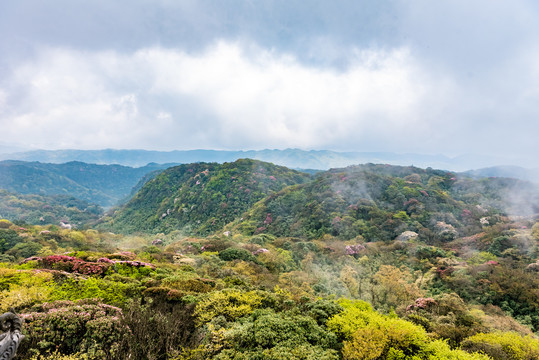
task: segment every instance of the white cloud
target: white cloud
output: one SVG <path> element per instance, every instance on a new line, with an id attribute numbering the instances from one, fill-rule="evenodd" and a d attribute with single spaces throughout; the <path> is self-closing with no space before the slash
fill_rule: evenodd
<path id="1" fill-rule="evenodd" d="M 11 87 L 24 87 L 18 108 L 11 109 L 7 129 L 12 135 L 22 132 L 33 147 L 116 148 L 258 148 L 269 147 L 336 148 L 366 141 L 374 133 L 397 144 L 406 144 L 404 137 L 429 132 L 436 122 L 441 95 L 453 92 L 451 83 L 441 77 L 425 73 L 407 49 L 350 51 L 349 66 L 343 70 L 306 66 L 291 56 L 256 47 L 221 41 L 198 54 L 191 54 L 175 49 L 149 48 L 126 54 L 109 51 L 96 53 L 54 48 L 43 50 L 36 60 L 19 66 L 10 81 Z"/>
<path id="2" fill-rule="evenodd" d="M 37 57 L 16 67 L 10 77 L 0 81 L 0 117 L 4 138 L 16 143 L 37 148 L 137 148 L 160 149 L 222 148 L 233 149 L 299 147 L 306 148 L 371 151 L 384 151 L 458 154 L 472 152 L 517 156 L 536 153 L 538 149 L 533 134 L 538 132 L 536 104 L 539 96 L 537 85 L 538 71 L 535 52 L 516 53 L 496 75 L 487 78 L 465 79 L 449 72 L 441 73 L 428 66 L 410 48 L 380 49 L 348 49 L 347 67 L 340 69 L 304 64 L 292 55 L 243 43 L 220 41 L 200 52 L 190 53 L 177 49 L 151 47 L 128 53 L 111 51 L 91 52 L 60 48 L 42 49 Z"/>

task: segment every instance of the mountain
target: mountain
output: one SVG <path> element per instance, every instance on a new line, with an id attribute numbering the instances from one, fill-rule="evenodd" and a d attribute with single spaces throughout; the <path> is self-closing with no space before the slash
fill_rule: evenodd
<path id="1" fill-rule="evenodd" d="M 319 174 L 309 183 L 287 188 L 257 203 L 243 218 L 227 228 L 248 235 L 267 233 L 277 236 L 289 236 L 312 239 L 319 238 L 327 234 L 346 240 L 361 237 L 368 241 L 374 241 L 395 239 L 405 231 L 412 231 L 425 241 L 447 241 L 459 236 L 470 236 L 480 231 L 484 221 L 495 221 L 497 214 L 530 215 L 539 213 L 539 188 L 532 184 L 514 179 L 499 178 L 475 180 L 464 177 L 457 177 L 452 173 L 438 170 L 368 164 L 332 170 Z"/>
<path id="2" fill-rule="evenodd" d="M 204 150 L 186 150 L 164 151 L 103 149 L 105 150 L 38 150 L 22 152 L 0 154 L 0 159 L 11 160 L 37 161 L 51 163 L 63 163 L 73 161 L 100 164 L 119 164 L 127 166 L 139 167 L 152 162 L 159 163 L 232 162 L 242 158 L 249 158 L 264 161 L 291 168 L 312 169 L 326 170 L 330 168 L 341 167 L 363 163 L 386 163 L 394 165 L 429 167 L 459 171 L 488 166 L 498 165 L 502 163 L 515 163 L 514 159 L 502 159 L 490 156 L 464 155 L 452 158 L 444 155 L 402 154 L 387 152 L 341 152 L 325 150 L 310 150 L 290 149 L 278 150 L 274 149 L 238 151 Z"/>
<path id="3" fill-rule="evenodd" d="M 231 163 L 203 163 L 185 164 L 167 169 L 145 184 L 137 194 L 101 226 L 120 232 L 169 232 L 173 230 L 182 230 L 187 233 L 206 234 L 214 232 L 241 215 L 255 203 L 263 198 L 280 190 L 289 185 L 304 183 L 310 179 L 310 175 L 283 167 L 250 159 L 241 159 Z"/>
<path id="4" fill-rule="evenodd" d="M 471 170 L 464 172 L 464 174 L 475 178 L 492 177 L 498 177 L 515 178 L 532 182 L 539 183 L 539 168 L 531 169 L 527 169 L 522 167 L 516 166 L 494 166 L 496 167 L 480 168 L 482 169 Z"/>
<path id="5" fill-rule="evenodd" d="M 119 201 L 129 195 L 132 189 L 147 173 L 165 168 L 170 165 L 149 164 L 143 167 L 135 168 L 119 165 L 97 165 L 74 161 L 62 164 L 16 161 L 1 161 L 0 166 L 0 188 L 24 194 L 55 195 L 59 194 L 68 195 L 107 207 L 114 205 Z"/>
<path id="6" fill-rule="evenodd" d="M 96 222 L 103 213 L 103 209 L 97 205 L 65 195 L 53 195 L 49 196 L 32 194 L 26 195 L 9 192 L 5 190 L 0 190 L 0 219 L 7 219 L 11 221 L 18 221 L 23 223 L 44 225 L 49 224 L 57 225 L 61 222 L 79 227 L 91 223 Z"/>
<path id="7" fill-rule="evenodd" d="M 459 236 L 470 236 L 480 231 L 484 221 L 496 222 L 501 214 L 530 215 L 539 212 L 539 191 L 536 185 L 514 179 L 500 178 L 476 180 L 445 171 L 412 167 L 366 164 L 331 170 L 311 176 L 263 162 L 245 159 L 221 165 L 214 163 L 186 164 L 166 170 L 144 185 L 131 201 L 114 213 L 102 226 L 118 232 L 131 232 L 168 233 L 174 230 L 181 230 L 187 233 L 206 235 L 223 229 L 249 236 L 261 233 L 310 239 L 320 238 L 326 234 L 346 240 L 358 237 L 371 241 L 394 239 L 406 231 L 412 231 L 425 241 L 447 241 Z"/>

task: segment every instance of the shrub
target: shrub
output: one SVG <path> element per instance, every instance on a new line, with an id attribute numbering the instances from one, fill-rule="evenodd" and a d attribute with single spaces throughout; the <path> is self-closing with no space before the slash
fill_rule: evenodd
<path id="1" fill-rule="evenodd" d="M 234 248 L 227 248 L 226 250 L 220 251 L 218 255 L 221 260 L 228 261 L 238 260 L 249 261 L 256 261 L 256 258 L 248 251 L 244 249 Z"/>
<path id="2" fill-rule="evenodd" d="M 382 315 L 373 311 L 369 304 L 358 301 L 342 300 L 338 302 L 345 310 L 328 320 L 328 327 L 336 333 L 340 339 L 344 340 L 342 352 L 343 359 L 347 360 L 388 359 L 410 359 L 419 360 L 423 359 L 486 360 L 487 356 L 476 354 L 467 354 L 461 351 L 453 351 L 445 341 L 432 341 L 424 328 L 407 321 L 390 316 Z"/>
<path id="3" fill-rule="evenodd" d="M 163 304 L 152 303 L 144 305 L 137 301 L 131 301 L 126 305 L 120 322 L 131 330 L 125 336 L 123 340 L 124 358 L 142 360 L 148 359 L 155 360 L 162 360 L 171 359 L 170 355 L 177 349 L 187 345 L 191 335 L 195 330 L 193 312 L 194 306 L 178 303 L 171 306 L 162 306 Z"/>
<path id="4" fill-rule="evenodd" d="M 35 311 L 21 315 L 25 322 L 25 331 L 28 336 L 28 340 L 22 343 L 19 352 L 19 356 L 23 357 L 34 354 L 50 354 L 55 353 L 65 355 L 80 353 L 85 354 L 88 359 L 115 359 L 120 349 L 120 342 L 127 330 L 120 325 L 121 309 L 95 301 L 84 300 L 79 302 L 59 301 L 43 304 L 34 308 Z"/>
<path id="5" fill-rule="evenodd" d="M 336 349 L 336 336 L 318 325 L 315 320 L 308 316 L 297 314 L 291 312 L 277 313 L 270 309 L 257 310 L 242 322 L 236 322 L 231 329 L 224 331 L 222 338 L 222 343 L 226 348 L 215 359 L 296 359 L 318 359 L 335 360 L 339 358 Z"/>
<path id="6" fill-rule="evenodd" d="M 18 311 L 22 309 L 44 301 L 48 300 L 52 290 L 51 284 L 53 276 L 51 274 L 37 270 L 34 271 L 0 268 L 0 313 L 7 312 L 11 307 Z"/>
<path id="7" fill-rule="evenodd" d="M 129 297 L 140 297 L 143 289 L 139 282 L 129 283 L 125 283 L 92 277 L 86 279 L 80 278 L 68 278 L 55 288 L 50 297 L 54 300 L 62 300 L 66 299 L 74 301 L 89 298 L 97 298 L 109 304 L 122 305 Z"/>
<path id="8" fill-rule="evenodd" d="M 0 229 L 7 229 L 11 226 L 13 225 L 9 220 L 5 219 L 0 219 Z"/>
<path id="9" fill-rule="evenodd" d="M 4 252 L 10 249 L 22 240 L 20 236 L 16 233 L 16 231 L 9 229 L 0 228 L 0 252 Z"/>
<path id="10" fill-rule="evenodd" d="M 254 291 L 244 292 L 234 289 L 223 289 L 225 290 L 211 292 L 206 297 L 199 301 L 196 308 L 195 313 L 199 325 L 208 322 L 215 317 L 222 316 L 228 321 L 233 321 L 238 318 L 248 315 L 255 309 L 261 306 L 263 298 L 258 292 Z"/>
<path id="11" fill-rule="evenodd" d="M 462 342 L 462 348 L 467 351 L 472 352 L 482 352 L 496 359 L 521 360 L 535 360 L 539 359 L 539 340 L 529 336 L 522 336 L 514 332 L 494 332 L 490 333 L 480 333 L 469 337 Z"/>

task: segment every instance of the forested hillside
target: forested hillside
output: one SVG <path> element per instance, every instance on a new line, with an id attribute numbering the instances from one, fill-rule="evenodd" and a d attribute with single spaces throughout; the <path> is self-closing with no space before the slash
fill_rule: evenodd
<path id="1" fill-rule="evenodd" d="M 107 207 L 113 206 L 130 194 L 132 189 L 144 175 L 150 172 L 168 167 L 168 165 L 149 164 L 143 167 L 135 168 L 118 165 L 98 165 L 79 162 L 73 162 L 58 164 L 16 161 L 1 161 L 0 166 L 0 188 L 23 194 L 58 195 L 68 195 Z"/>
<path id="2" fill-rule="evenodd" d="M 114 213 L 112 219 L 106 219 L 107 223 L 102 227 L 121 232 L 169 232 L 173 230 L 181 230 L 187 233 L 202 234 L 209 234 L 221 229 L 224 225 L 238 217 L 252 205 L 266 196 L 290 185 L 303 183 L 311 177 L 307 174 L 255 160 L 243 159 L 232 163 L 195 163 L 169 168 L 150 181 L 124 206 Z"/>
<path id="3" fill-rule="evenodd" d="M 481 231 L 482 223 L 497 221 L 499 213 L 521 215 L 539 213 L 539 191 L 536 185 L 513 179 L 498 178 L 477 180 L 457 176 L 453 173 L 436 170 L 370 164 L 331 170 L 317 175 L 314 181 L 295 187 L 288 188 L 263 200 L 251 209 L 243 218 L 231 227 L 248 234 L 269 233 L 278 236 L 292 236 L 313 239 L 327 234 L 346 240 L 360 236 L 367 241 L 393 240 L 404 232 L 414 232 L 423 241 L 448 241 L 460 236 L 470 236 Z"/>
<path id="4" fill-rule="evenodd" d="M 98 205 L 66 195 L 49 195 L 51 196 L 33 194 L 27 195 L 12 193 L 5 190 L 0 190 L 0 218 L 12 220 L 22 224 L 53 224 L 58 225 L 62 222 L 71 226 L 81 227 L 87 224 L 96 222 L 103 214 L 103 209 Z"/>

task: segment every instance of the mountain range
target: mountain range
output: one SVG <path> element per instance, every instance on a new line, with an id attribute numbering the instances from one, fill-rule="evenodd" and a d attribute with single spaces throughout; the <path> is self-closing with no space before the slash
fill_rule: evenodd
<path id="1" fill-rule="evenodd" d="M 400 154 L 388 152 L 341 152 L 325 150 L 310 150 L 290 149 L 278 150 L 274 149 L 238 151 L 212 150 L 183 150 L 165 151 L 103 149 L 105 150 L 38 150 L 12 153 L 0 154 L 0 160 L 12 160 L 35 161 L 47 163 L 62 163 L 74 161 L 96 164 L 118 164 L 126 166 L 141 167 L 149 163 L 177 163 L 210 162 L 230 162 L 243 158 L 249 158 L 273 163 L 295 169 L 315 169 L 322 170 L 364 163 L 377 163 L 408 166 L 412 165 L 425 168 L 429 167 L 454 171 L 464 171 L 481 168 L 515 163 L 514 159 L 502 159 L 490 156 L 465 155 L 454 157 L 449 157 L 444 155 L 406 154 Z M 536 168 L 538 164 L 517 164 L 525 167 Z M 535 169 L 535 177 L 539 171 Z"/>
<path id="2" fill-rule="evenodd" d="M 141 232 L 152 233 L 168 233 L 178 230 L 187 235 L 210 235 L 219 231 L 250 236 L 266 233 L 275 236 L 314 239 L 329 235 L 348 240 L 358 237 L 370 241 L 393 239 L 409 230 L 424 239 L 442 241 L 461 236 L 470 236 L 480 231 L 485 222 L 496 222 L 499 216 L 514 215 L 527 216 L 539 213 L 539 188 L 531 183 L 511 178 L 489 178 L 475 179 L 447 171 L 409 167 L 367 164 L 335 169 L 311 175 L 257 160 L 243 159 L 230 163 L 203 163 L 185 164 L 167 169 L 145 184 L 131 200 L 109 214 L 99 226 L 103 230 L 125 233 Z"/>

